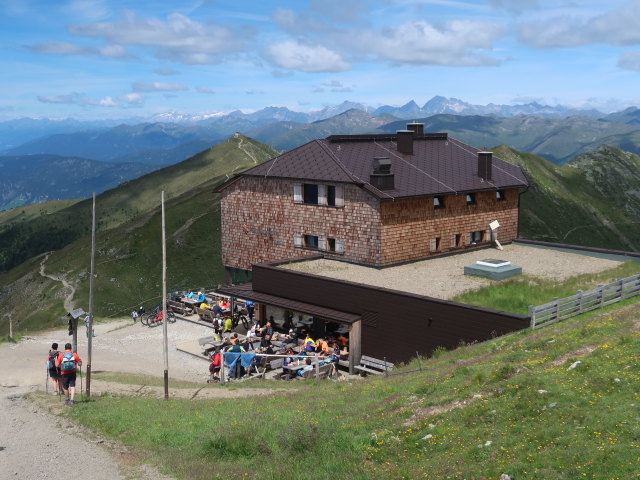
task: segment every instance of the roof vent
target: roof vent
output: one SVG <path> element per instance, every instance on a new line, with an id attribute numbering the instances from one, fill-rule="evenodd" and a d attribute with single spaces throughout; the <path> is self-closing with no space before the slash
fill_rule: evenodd
<path id="1" fill-rule="evenodd" d="M 492 180 L 492 152 L 483 152 L 480 151 L 477 153 L 478 157 L 478 176 L 482 178 L 482 180 Z"/>
<path id="2" fill-rule="evenodd" d="M 413 130 L 397 130 L 397 148 L 398 152 L 404 154 L 409 155 L 413 155 L 413 138 L 414 134 Z"/>
<path id="3" fill-rule="evenodd" d="M 391 168 L 392 164 L 390 159 L 387 157 L 374 157 L 372 162 L 373 172 L 370 176 L 370 184 L 374 187 L 380 190 L 392 190 L 395 188 L 394 183 L 394 176 L 391 172 Z"/>
<path id="4" fill-rule="evenodd" d="M 414 136 L 423 136 L 424 134 L 424 123 L 412 122 L 407 124 L 407 130 L 410 130 L 414 132 Z"/>
<path id="5" fill-rule="evenodd" d="M 374 157 L 373 162 L 373 173 L 378 174 L 391 174 L 391 160 L 387 157 Z"/>

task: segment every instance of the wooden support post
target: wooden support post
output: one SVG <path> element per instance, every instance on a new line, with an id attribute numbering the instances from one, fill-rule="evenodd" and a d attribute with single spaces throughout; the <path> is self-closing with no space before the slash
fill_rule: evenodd
<path id="1" fill-rule="evenodd" d="M 224 355 L 224 351 L 222 348 L 220 351 L 221 359 L 220 378 L 220 382 L 222 385 L 225 381 L 225 370 Z"/>
<path id="2" fill-rule="evenodd" d="M 315 362 L 316 380 L 316 384 L 319 385 L 320 381 L 320 360 L 319 356 L 316 356 L 315 358 Z"/>
<path id="3" fill-rule="evenodd" d="M 581 313 L 582 313 L 583 309 L 583 292 L 582 290 L 578 290 L 576 294 L 577 295 L 578 307 L 578 312 Z"/>
<path id="4" fill-rule="evenodd" d="M 528 315 L 530 318 L 530 327 L 531 329 L 535 329 L 535 309 L 533 305 L 529 305 L 528 308 Z"/>
<path id="5" fill-rule="evenodd" d="M 358 320 L 350 325 L 349 332 L 349 373 L 354 374 L 355 370 L 355 366 L 359 365 L 360 363 L 362 353 L 361 352 L 361 328 L 362 320 Z"/>
<path id="6" fill-rule="evenodd" d="M 559 320 L 559 304 L 558 297 L 554 297 L 553 300 L 555 308 L 555 319 L 556 321 Z"/>
<path id="7" fill-rule="evenodd" d="M 416 351 L 416 355 L 418 363 L 419 369 L 421 372 L 422 370 L 422 369 L 419 353 L 420 352 Z"/>

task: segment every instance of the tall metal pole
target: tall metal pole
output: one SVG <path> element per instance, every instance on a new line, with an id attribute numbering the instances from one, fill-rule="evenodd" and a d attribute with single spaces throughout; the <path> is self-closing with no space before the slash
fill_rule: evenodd
<path id="1" fill-rule="evenodd" d="M 167 301 L 166 269 L 166 249 L 165 224 L 164 191 L 162 191 L 161 200 L 162 232 L 162 306 L 163 318 L 164 368 L 164 391 L 165 399 L 169 399 L 168 388 L 168 341 L 167 326 L 168 322 Z"/>
<path id="2" fill-rule="evenodd" d="M 96 197 L 94 191 L 93 196 L 92 221 L 92 241 L 90 267 L 89 296 L 89 318 L 87 326 L 88 344 L 86 378 L 86 390 L 87 398 L 90 398 L 91 394 L 90 385 L 91 387 L 91 373 L 92 351 L 93 325 L 93 321 L 94 317 L 93 312 L 93 291 L 94 269 L 95 247 L 96 206 Z"/>

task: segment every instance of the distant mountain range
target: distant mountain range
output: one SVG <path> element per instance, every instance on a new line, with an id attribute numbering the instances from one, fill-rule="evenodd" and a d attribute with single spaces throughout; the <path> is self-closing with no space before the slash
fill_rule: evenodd
<path id="1" fill-rule="evenodd" d="M 640 153 L 640 110 L 634 107 L 607 115 L 594 111 L 578 111 L 562 106 L 551 107 L 532 103 L 524 105 L 473 105 L 457 99 L 436 96 L 421 106 L 412 101 L 400 107 L 384 106 L 374 109 L 358 103 L 347 102 L 312 113 L 294 112 L 284 107 L 269 107 L 250 113 L 239 111 L 193 115 L 162 114 L 155 117 L 153 122 L 114 125 L 109 121 L 83 123 L 76 120 L 60 121 L 23 119 L 0 123 L 0 141 L 29 138 L 28 130 L 38 137 L 3 151 L 10 159 L 0 163 L 0 209 L 46 199 L 64 199 L 74 195 L 88 195 L 93 189 L 98 193 L 120 182 L 161 167 L 175 164 L 222 141 L 237 131 L 281 151 L 292 149 L 313 139 L 335 134 L 390 133 L 406 128 L 407 120 L 425 122 L 425 131 L 445 132 L 470 145 L 488 148 L 497 144 L 504 144 L 521 151 L 533 153 L 560 165 L 605 143 L 633 153 Z M 61 165 L 52 156 L 85 160 L 69 177 L 77 184 L 77 188 L 61 180 L 69 161 L 56 172 L 46 170 L 49 180 L 41 192 L 26 182 L 19 183 L 5 168 L 10 164 L 14 170 L 21 161 L 25 172 L 42 169 L 46 158 L 54 165 Z M 91 161 L 110 162 L 102 166 Z M 42 136 L 47 130 L 55 133 Z M 55 185 L 61 188 L 56 194 Z"/>

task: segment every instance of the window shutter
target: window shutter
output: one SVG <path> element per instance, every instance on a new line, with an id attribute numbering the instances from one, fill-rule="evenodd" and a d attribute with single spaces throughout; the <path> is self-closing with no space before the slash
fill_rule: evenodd
<path id="1" fill-rule="evenodd" d="M 327 240 L 325 237 L 319 237 L 318 240 L 318 249 L 322 251 L 324 251 L 326 250 Z"/>
<path id="2" fill-rule="evenodd" d="M 302 189 L 302 184 L 298 183 L 294 183 L 293 185 L 294 203 L 301 203 L 303 202 Z"/>
<path id="3" fill-rule="evenodd" d="M 432 252 L 436 250 L 436 239 L 434 238 L 435 239 L 430 239 L 430 251 L 432 251 Z"/>
<path id="4" fill-rule="evenodd" d="M 344 190 L 343 185 L 336 185 L 335 188 L 335 206 L 338 207 L 344 207 L 344 199 L 343 192 Z"/>
<path id="5" fill-rule="evenodd" d="M 301 234 L 298 234 L 294 235 L 294 246 L 298 248 L 301 248 L 303 245 L 303 237 Z"/>
<path id="6" fill-rule="evenodd" d="M 341 254 L 345 253 L 344 252 L 344 241 L 342 240 L 336 240 L 335 243 L 335 247 L 336 253 Z"/>
<path id="7" fill-rule="evenodd" d="M 450 248 L 454 248 L 457 247 L 456 242 L 456 236 L 454 233 L 452 236 L 451 234 L 450 247 Z"/>
<path id="8" fill-rule="evenodd" d="M 318 204 L 321 205 L 327 205 L 327 190 L 326 185 L 319 184 L 318 187 Z"/>
<path id="9" fill-rule="evenodd" d="M 470 245 L 472 241 L 472 235 L 470 231 L 468 234 L 467 232 L 465 236 L 466 240 L 465 243 L 466 245 Z"/>

